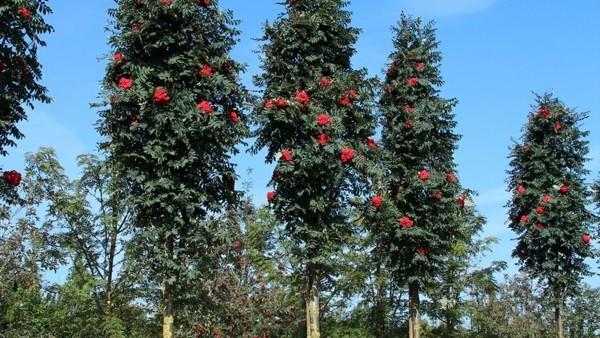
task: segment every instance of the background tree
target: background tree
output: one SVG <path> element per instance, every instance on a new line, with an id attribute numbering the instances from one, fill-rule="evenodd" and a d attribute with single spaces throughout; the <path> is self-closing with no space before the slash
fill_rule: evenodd
<path id="1" fill-rule="evenodd" d="M 452 254 L 447 257 L 441 269 L 441 273 L 435 277 L 436 286 L 426 291 L 430 300 L 425 302 L 424 311 L 436 326 L 432 331 L 434 335 L 446 337 L 463 337 L 466 330 L 464 324 L 468 314 L 469 304 L 472 300 L 468 293 L 470 289 L 476 288 L 476 284 L 484 282 L 492 283 L 494 274 L 503 271 L 506 267 L 506 263 L 502 261 L 495 261 L 486 267 L 481 260 L 486 253 L 491 251 L 491 246 L 498 243 L 497 239 L 489 237 L 483 238 L 478 237 L 485 221 L 483 217 L 473 214 L 471 218 L 465 218 L 466 222 L 462 225 L 461 230 L 464 234 L 460 236 L 467 239 L 457 241 L 453 248 Z"/>
<path id="2" fill-rule="evenodd" d="M 116 8 L 109 13 L 114 20 L 114 31 L 109 43 L 116 49 L 104 81 L 104 89 L 110 105 L 100 113 L 99 132 L 106 138 L 100 147 L 108 153 L 110 162 L 115 164 L 116 174 L 127 181 L 126 190 L 130 199 L 135 226 L 139 229 L 136 254 L 140 260 L 148 260 L 150 276 L 161 286 L 165 337 L 173 336 L 173 314 L 190 305 L 185 298 L 194 285 L 201 285 L 206 273 L 202 268 L 210 266 L 205 253 L 210 242 L 206 221 L 236 199 L 234 187 L 235 173 L 230 157 L 237 152 L 236 147 L 247 132 L 242 113 L 247 92 L 239 83 L 238 76 L 243 67 L 228 57 L 238 34 L 231 11 L 220 11 L 216 1 L 176 0 L 118 0 Z"/>
<path id="3" fill-rule="evenodd" d="M 274 24 L 265 26 L 262 49 L 263 57 L 263 73 L 255 78 L 255 83 L 263 89 L 264 105 L 255 108 L 255 117 L 258 124 L 257 139 L 254 150 L 267 148 L 267 162 L 277 162 L 271 185 L 275 188 L 268 196 L 278 221 L 285 226 L 287 236 L 293 243 L 291 254 L 297 258 L 297 264 L 291 268 L 304 277 L 307 320 L 307 337 L 320 337 L 320 296 L 319 287 L 324 278 L 334 273 L 335 253 L 339 252 L 350 229 L 348 221 L 350 215 L 346 212 L 349 200 L 356 191 L 351 190 L 353 183 L 358 182 L 356 171 L 367 171 L 366 161 L 363 157 L 369 150 L 368 141 L 374 130 L 375 122 L 370 106 L 373 82 L 365 79 L 366 70 L 354 70 L 350 64 L 359 31 L 350 27 L 350 13 L 345 9 L 349 2 L 341 0 L 296 0 L 288 2 L 286 12 L 280 15 Z"/>
<path id="4" fill-rule="evenodd" d="M 145 307 L 129 298 L 132 294 L 114 293 L 115 301 L 110 318 L 98 310 L 98 290 L 102 285 L 102 280 L 90 274 L 84 259 L 80 256 L 75 258 L 65 282 L 60 285 L 52 285 L 43 291 L 46 296 L 45 303 L 48 310 L 49 325 L 43 331 L 46 335 L 51 334 L 56 337 L 126 337 L 157 337 L 160 333 L 160 325 L 151 312 L 146 311 Z"/>
<path id="5" fill-rule="evenodd" d="M 552 327 L 551 323 L 552 313 L 548 298 L 544 295 L 542 285 L 530 279 L 528 275 L 520 274 L 512 276 L 504 275 L 504 283 L 499 283 L 489 275 L 481 274 L 478 283 L 469 288 L 469 298 L 467 312 L 469 325 L 465 337 L 487 337 L 491 338 L 512 337 L 530 338 L 535 337 L 549 337 L 552 333 Z"/>
<path id="6" fill-rule="evenodd" d="M 469 191 L 463 190 L 458 182 L 453 154 L 460 137 L 453 132 L 456 124 L 452 110 L 457 101 L 440 98 L 438 89 L 443 83 L 439 69 L 441 58 L 433 24 L 422 24 L 421 20 L 403 14 L 395 32 L 394 45 L 396 49 L 390 56 L 392 63 L 387 73 L 380 104 L 383 114 L 383 171 L 374 183 L 374 194 L 367 212 L 371 215 L 372 230 L 377 236 L 377 254 L 386 258 L 386 269 L 390 269 L 395 283 L 409 288 L 409 337 L 420 337 L 419 292 L 428 289 L 448 261 L 458 240 L 469 241 L 464 223 L 472 219 L 473 210 Z"/>
<path id="7" fill-rule="evenodd" d="M 127 303 L 129 290 L 125 287 L 120 278 L 120 271 L 131 220 L 130 208 L 126 204 L 126 195 L 122 189 L 125 185 L 123 178 L 112 175 L 111 169 L 106 162 L 93 155 L 80 155 L 78 160 L 82 173 L 81 177 L 73 181 L 68 178 L 59 162 L 53 149 L 43 148 L 34 154 L 28 154 L 26 158 L 30 179 L 40 183 L 39 188 L 47 207 L 44 223 L 57 236 L 71 261 L 79 261 L 73 272 L 82 278 L 91 280 L 94 287 L 92 298 L 99 318 L 105 317 L 104 325 L 120 321 L 118 317 L 119 308 L 123 306 L 119 301 Z M 86 275 L 78 273 L 79 269 L 84 269 Z M 115 296 L 115 290 L 122 293 Z"/>
<path id="8" fill-rule="evenodd" d="M 22 199 L 22 204 L 5 210 L 12 217 L 2 220 L 0 273 L 0 307 L 6 321 L 0 324 L 0 331 L 8 336 L 44 336 L 51 333 L 57 336 L 85 336 L 122 337 L 126 332 L 131 336 L 147 336 L 153 326 L 147 318 L 151 316 L 136 302 L 137 294 L 130 284 L 125 283 L 120 274 L 124 246 L 129 224 L 125 200 L 118 190 L 119 185 L 104 162 L 91 155 L 79 156 L 82 174 L 79 179 L 71 181 L 66 175 L 52 148 L 42 148 L 38 152 L 26 154 L 25 178 L 19 189 Z M 43 276 L 46 272 L 71 265 L 71 272 L 63 286 L 48 282 Z"/>
<path id="9" fill-rule="evenodd" d="M 565 318 L 565 330 L 569 337 L 574 337 L 591 338 L 600 336 L 600 288 L 592 288 L 588 285 L 584 285 L 575 297 L 566 303 Z"/>
<path id="10" fill-rule="evenodd" d="M 221 258 L 219 275 L 210 281 L 210 289 L 215 298 L 214 302 L 222 306 L 218 314 L 217 327 L 228 337 L 283 337 L 285 333 L 294 334 L 300 325 L 301 297 L 290 290 L 290 282 L 287 274 L 288 264 L 284 257 L 279 255 L 276 240 L 276 223 L 268 207 L 256 208 L 248 197 L 238 211 L 214 225 L 220 228 L 228 226 L 228 237 L 214 252 Z M 215 332 L 204 325 L 206 332 Z"/>
<path id="11" fill-rule="evenodd" d="M 19 194 L 19 203 L 10 205 L 6 203 L 0 203 L 0 334 L 11 337 L 41 336 L 45 334 L 48 326 L 48 314 L 44 297 L 42 274 L 49 270 L 56 270 L 65 262 L 64 251 L 58 236 L 53 230 L 51 225 L 43 222 L 38 210 L 42 207 L 46 196 L 42 187 L 46 183 L 34 178 L 34 166 L 27 161 L 23 181 L 14 192 L 15 196 Z M 49 163 L 47 170 L 54 170 L 53 163 Z"/>
<path id="12" fill-rule="evenodd" d="M 530 121 L 524 126 L 521 142 L 515 144 L 510 155 L 510 166 L 508 182 L 508 190 L 513 192 L 513 197 L 509 204 L 509 226 L 518 236 L 517 245 L 513 252 L 513 256 L 518 257 L 521 269 L 530 276 L 541 281 L 554 300 L 556 331 L 557 337 L 564 337 L 563 318 L 565 299 L 574 294 L 584 276 L 590 275 L 589 267 L 584 260 L 594 255 L 590 245 L 590 226 L 594 220 L 593 215 L 585 208 L 589 202 L 590 192 L 583 181 L 588 173 L 584 166 L 588 152 L 587 131 L 580 130 L 580 123 L 588 116 L 568 108 L 550 93 L 542 96 L 536 96 L 536 102 L 528 116 Z"/>

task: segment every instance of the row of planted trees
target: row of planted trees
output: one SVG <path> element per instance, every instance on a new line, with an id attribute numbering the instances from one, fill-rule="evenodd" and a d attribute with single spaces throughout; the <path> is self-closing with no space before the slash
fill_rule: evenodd
<path id="1" fill-rule="evenodd" d="M 263 98 L 255 100 L 238 80 L 244 66 L 228 57 L 239 33 L 231 12 L 220 10 L 215 0 L 120 0 L 110 14 L 114 27 L 110 42 L 115 51 L 105 78 L 98 131 L 104 138 L 99 148 L 107 155 L 106 162 L 94 167 L 94 158 L 83 159 L 101 187 L 97 201 L 103 211 L 99 219 L 75 211 L 90 203 L 89 188 L 82 179 L 79 195 L 48 189 L 38 192 L 62 207 L 51 210 L 65 228 L 79 263 L 105 282 L 96 299 L 99 309 L 109 318 L 113 318 L 113 276 L 124 251 L 130 282 L 153 292 L 142 296 L 160 305 L 163 337 L 173 337 L 178 326 L 195 316 L 206 321 L 195 329 L 198 336 L 215 323 L 228 323 L 210 304 L 220 302 L 245 305 L 244 296 L 262 294 L 255 285 L 271 286 L 246 264 L 242 240 L 231 243 L 234 252 L 215 250 L 249 227 L 241 221 L 243 195 L 235 186 L 236 174 L 232 158 L 249 135 L 256 138 L 252 151 L 267 150 L 267 162 L 275 164 L 268 199 L 275 222 L 282 228 L 277 245 L 254 252 L 255 262 L 286 253 L 278 268 L 294 281 L 295 288 L 281 288 L 281 294 L 299 291 L 306 307 L 303 322 L 288 316 L 289 324 L 305 327 L 307 338 L 320 337 L 324 298 L 340 280 L 340 256 L 355 250 L 366 250 L 375 278 L 408 291 L 408 337 L 420 337 L 420 296 L 447 285 L 462 266 L 455 266 L 458 251 L 472 245 L 484 221 L 472 205 L 473 192 L 460 184 L 453 155 L 458 142 L 452 110 L 457 102 L 439 96 L 441 58 L 433 26 L 404 15 L 395 29 L 394 47 L 383 83 L 352 67 L 351 59 L 360 30 L 350 27 L 350 15 L 343 0 L 290 0 L 276 22 L 266 25 L 262 46 L 262 73 L 254 78 Z M 510 206 L 510 226 L 519 236 L 514 255 L 519 257 L 524 271 L 543 282 L 554 298 L 556 333 L 562 338 L 563 306 L 590 270 L 584 260 L 594 256 L 589 233 L 595 218 L 586 208 L 592 194 L 585 184 L 586 134 L 578 129 L 585 115 L 575 112 L 550 95 L 539 96 L 524 135 L 512 150 L 509 189 L 515 193 Z M 41 15 L 49 11 L 44 1 L 13 1 L 0 6 L 8 37 L 0 54 L 4 146 L 21 137 L 15 124 L 26 116 L 21 104 L 46 99 L 43 88 L 36 82 L 41 74 L 35 56 L 38 34 L 50 32 Z M 251 288 L 218 296 L 223 281 L 208 276 L 227 276 L 228 270 L 256 280 L 236 285 Z M 19 185 L 20 173 L 6 171 L 2 188 L 6 202 L 20 203 L 13 187 Z M 375 290 L 376 322 L 385 323 L 385 301 L 389 288 L 381 283 Z M 239 327 L 211 333 L 216 336 L 254 335 L 247 317 Z M 355 248 L 347 240 L 357 234 L 363 239 Z M 265 323 L 259 333 L 270 337 L 273 329 Z M 457 326 L 460 319 L 447 318 L 448 327 Z M 373 137 L 378 126 L 382 127 L 380 143 Z M 21 96 L 11 94 L 15 88 L 25 88 Z M 99 237 L 97 251 L 89 244 Z M 380 116 L 373 103 L 378 95 Z M 19 58 L 29 62 L 17 69 Z"/>
<path id="2" fill-rule="evenodd" d="M 27 156 L 24 177 L 18 189 L 27 213 L 13 213 L 8 225 L 3 218 L 0 285 L 0 330 L 6 337 L 152 337 L 160 335 L 161 303 L 160 289 L 135 249 L 138 244 L 132 224 L 128 219 L 127 201 L 98 198 L 108 193 L 111 180 L 106 163 L 90 155 L 80 156 L 81 176 L 70 182 L 50 148 Z M 185 301 L 177 312 L 176 336 L 225 337 L 302 337 L 304 328 L 301 278 L 293 268 L 297 262 L 288 254 L 294 247 L 280 237 L 283 231 L 267 207 L 256 209 L 247 201 L 238 207 L 207 225 L 212 233 L 213 244 L 205 251 L 206 260 L 220 262 L 213 273 L 202 267 L 194 267 L 195 272 L 204 274 L 196 287 L 186 289 Z M 498 262 L 486 267 L 478 260 L 495 242 L 491 239 L 473 239 L 465 245 L 457 245 L 439 273 L 432 288 L 421 288 L 426 297 L 420 305 L 425 318 L 421 327 L 423 337 L 511 337 L 552 336 L 553 300 L 545 293 L 546 287 L 525 275 L 505 277 L 505 282 L 495 280 L 495 275 L 504 273 L 505 263 Z M 362 338 L 406 336 L 406 291 L 404 286 L 395 284 L 390 273 L 381 268 L 371 251 L 372 237 L 356 234 L 346 238 L 347 251 L 338 253 L 334 279 L 323 279 L 321 299 L 322 336 L 336 338 L 347 337 Z M 595 337 L 600 324 L 600 290 L 583 287 L 564 303 L 565 329 L 569 337 Z M 70 264 L 71 268 L 65 281 L 57 285 L 41 273 L 60 264 Z M 111 266 L 111 221 L 114 217 L 121 219 L 117 240 L 117 252 L 123 251 Z M 114 275 L 109 278 L 106 272 L 112 266 Z"/>

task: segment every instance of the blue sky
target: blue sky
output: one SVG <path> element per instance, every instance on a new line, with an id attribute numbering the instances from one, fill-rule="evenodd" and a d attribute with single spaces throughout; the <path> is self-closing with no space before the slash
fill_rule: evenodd
<path id="1" fill-rule="evenodd" d="M 514 262 L 510 257 L 512 235 L 505 225 L 505 211 L 503 206 L 510 196 L 504 190 L 508 148 L 513 137 L 518 137 L 533 97 L 532 92 L 551 90 L 568 105 L 592 114 L 583 127 L 591 131 L 589 168 L 596 178 L 600 169 L 600 58 L 600 2 L 588 0 L 557 1 L 539 0 L 519 1 L 513 0 L 353 0 L 350 8 L 354 13 L 353 25 L 364 29 L 357 46 L 358 52 L 353 61 L 356 67 L 366 67 L 372 75 L 381 76 L 392 46 L 390 28 L 398 19 L 402 11 L 436 21 L 444 59 L 442 69 L 446 84 L 442 89 L 443 96 L 459 98 L 459 104 L 456 110 L 459 133 L 463 135 L 456 157 L 462 182 L 466 186 L 479 191 L 478 210 L 489 219 L 483 235 L 496 236 L 501 240 L 486 260 L 506 260 L 514 270 Z M 107 9 L 114 5 L 112 0 L 88 1 L 50 1 L 55 13 L 47 18 L 57 31 L 47 38 L 48 46 L 40 51 L 40 59 L 44 67 L 44 82 L 55 101 L 49 105 L 39 105 L 20 126 L 27 136 L 5 159 L 4 168 L 23 169 L 23 155 L 45 145 L 56 148 L 60 159 L 70 175 L 78 174 L 75 159 L 78 154 L 94 152 L 99 139 L 94 127 L 98 115 L 88 105 L 96 100 L 105 65 L 104 57 L 110 53 L 106 41 Z M 261 37 L 261 25 L 266 20 L 272 20 L 283 7 L 270 0 L 221 0 L 221 6 L 234 10 L 236 17 L 242 20 L 242 37 L 232 57 L 249 65 L 248 73 L 242 78 L 249 88 L 251 75 L 258 72 L 257 42 L 252 39 Z M 258 203 L 264 203 L 267 179 L 272 169 L 263 163 L 264 156 L 243 154 L 236 158 L 242 180 L 246 178 L 246 168 L 253 168 L 253 193 Z M 600 277 L 589 280 L 594 286 L 600 286 Z M 597 263 L 592 262 L 595 271 L 599 272 Z"/>

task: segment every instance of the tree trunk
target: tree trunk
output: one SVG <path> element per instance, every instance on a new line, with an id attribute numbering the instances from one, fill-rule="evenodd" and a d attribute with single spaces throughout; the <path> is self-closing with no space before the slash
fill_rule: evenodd
<path id="1" fill-rule="evenodd" d="M 445 327 L 444 329 L 445 333 L 445 337 L 450 338 L 454 336 L 454 327 L 453 320 L 449 314 L 448 313 L 447 314 L 448 310 L 446 310 L 445 319 Z"/>
<path id="2" fill-rule="evenodd" d="M 563 338 L 565 337 L 564 333 L 563 322 L 563 302 L 562 298 L 557 300 L 557 304 L 555 307 L 555 321 L 557 336 L 559 338 Z"/>
<path id="3" fill-rule="evenodd" d="M 387 283 L 381 283 L 383 272 L 382 274 L 382 269 L 381 264 L 377 264 L 375 274 L 375 286 L 372 291 L 375 293 L 374 300 L 374 320 L 375 330 L 374 330 L 376 337 L 382 337 L 385 335 L 386 327 L 386 305 L 384 297 L 386 290 Z M 390 294 L 390 298 L 392 297 Z"/>
<path id="4" fill-rule="evenodd" d="M 419 287 L 417 283 L 411 283 L 409 286 L 409 321 L 408 325 L 409 331 L 409 338 L 420 338 L 420 325 L 419 302 Z"/>
<path id="5" fill-rule="evenodd" d="M 306 295 L 305 293 L 306 311 L 306 321 L 305 319 L 306 324 L 306 328 L 307 334 L 306 333 L 307 338 L 310 338 L 311 334 L 311 329 L 310 310 L 310 298 L 308 288 L 307 286 Z"/>
<path id="6" fill-rule="evenodd" d="M 376 291 L 375 302 L 375 331 L 377 337 L 383 337 L 385 333 L 385 305 L 383 299 L 383 295 L 384 289 L 382 286 L 378 286 Z"/>
<path id="7" fill-rule="evenodd" d="M 112 299 L 113 273 L 115 261 L 116 249 L 117 243 L 118 229 L 115 223 L 111 228 L 110 238 L 110 242 L 108 262 L 108 270 L 106 274 L 106 283 L 105 308 L 105 312 L 109 317 L 112 316 L 113 308 Z"/>
<path id="8" fill-rule="evenodd" d="M 171 287 L 166 281 L 163 286 L 163 300 L 164 304 L 163 321 L 163 338 L 174 338 L 174 327 L 173 304 L 173 293 Z M 169 259 L 173 259 L 173 239 L 171 235 L 166 239 L 165 248 L 165 253 Z"/>
<path id="9" fill-rule="evenodd" d="M 164 299 L 165 305 L 163 317 L 163 338 L 172 338 L 174 335 L 174 324 L 173 309 L 173 305 L 172 296 L 170 291 L 167 290 L 170 288 L 165 288 L 164 295 Z"/>
<path id="10" fill-rule="evenodd" d="M 319 311 L 320 311 L 319 304 L 319 294 L 318 283 L 316 273 L 313 267 L 309 265 L 308 272 L 307 297 L 306 304 L 307 302 L 307 338 L 320 338 Z"/>

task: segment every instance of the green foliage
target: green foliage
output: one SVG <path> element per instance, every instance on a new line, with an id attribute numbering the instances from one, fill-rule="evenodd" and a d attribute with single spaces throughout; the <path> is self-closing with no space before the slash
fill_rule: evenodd
<path id="1" fill-rule="evenodd" d="M 513 197 L 509 204 L 509 226 L 517 235 L 518 242 L 512 256 L 519 257 L 521 268 L 532 277 L 541 280 L 559 303 L 566 296 L 574 292 L 579 285 L 582 277 L 590 274 L 589 266 L 583 260 L 594 255 L 592 248 L 582 240 L 582 235 L 589 232 L 595 217 L 585 208 L 590 201 L 590 194 L 584 180 L 588 172 L 584 167 L 588 150 L 588 143 L 585 139 L 590 132 L 580 130 L 580 123 L 588 116 L 568 108 L 561 102 L 550 94 L 536 97 L 536 102 L 528 116 L 530 121 L 524 127 L 521 142 L 514 145 L 510 156 L 511 160 L 508 183 L 508 190 L 513 192 Z"/>
<path id="2" fill-rule="evenodd" d="M 552 335 L 552 314 L 551 307 L 548 307 L 548 299 L 543 296 L 541 286 L 534 282 L 526 275 L 518 275 L 507 280 L 506 284 L 493 289 L 483 288 L 475 291 L 471 305 L 472 333 L 476 337 L 529 337 L 534 336 L 548 337 Z"/>
<path id="3" fill-rule="evenodd" d="M 207 222 L 206 227 L 210 229 L 212 242 L 206 249 L 205 255 L 207 264 L 213 264 L 206 270 L 213 270 L 218 273 L 206 274 L 197 286 L 187 289 L 178 306 L 178 334 L 184 336 L 215 334 L 219 332 L 225 337 L 242 337 L 266 334 L 271 337 L 295 337 L 294 333 L 300 325 L 300 312 L 302 305 L 300 297 L 289 289 L 289 281 L 285 273 L 286 267 L 284 258 L 277 255 L 274 240 L 276 223 L 267 208 L 256 209 L 248 198 L 238 208 L 228 210 L 213 220 Z M 144 275 L 144 262 L 136 262 L 132 274 L 142 268 L 140 275 Z"/>
<path id="4" fill-rule="evenodd" d="M 44 303 L 42 297 L 42 285 L 41 276 L 42 272 L 52 269 L 56 269 L 65 262 L 64 253 L 60 240 L 51 225 L 41 222 L 38 211 L 45 199 L 46 191 L 41 187 L 45 184 L 32 175 L 33 170 L 28 162 L 25 172 L 25 177 L 20 187 L 21 202 L 17 205 L 0 204 L 0 319 L 0 331 L 8 336 L 26 337 L 30 335 L 35 336 L 42 333 L 44 325 Z M 50 172 L 54 170 L 56 162 L 49 162 L 46 169 Z M 31 327 L 29 332 L 27 326 Z"/>
<path id="5" fill-rule="evenodd" d="M 160 327 L 153 323 L 154 319 L 137 304 L 117 303 L 112 313 L 106 314 L 98 311 L 97 290 L 103 281 L 88 272 L 83 258 L 77 257 L 74 262 L 66 281 L 63 285 L 51 287 L 48 291 L 49 296 L 46 302 L 49 309 L 48 315 L 50 320 L 49 327 L 41 332 L 57 337 L 108 337 L 112 338 L 131 337 L 154 337 L 159 335 Z"/>
<path id="6" fill-rule="evenodd" d="M 506 263 L 501 261 L 497 262 L 492 262 L 490 266 L 482 267 L 481 257 L 486 253 L 491 251 L 491 246 L 497 244 L 497 238 L 477 238 L 477 233 L 481 231 L 482 223 L 480 218 L 464 225 L 464 229 L 469 232 L 467 242 L 457 241 L 452 254 L 448 256 L 440 274 L 436 278 L 436 287 L 426 290 L 429 299 L 425 303 L 424 311 L 431 320 L 438 325 L 431 327 L 430 332 L 433 337 L 464 337 L 471 308 L 474 299 L 473 295 L 482 292 L 493 292 L 498 290 L 499 286 L 495 278 L 496 274 L 503 271 L 506 267 Z"/>
<path id="7" fill-rule="evenodd" d="M 134 302 L 137 294 L 132 286 L 124 282 L 119 273 L 124 242 L 129 226 L 128 213 L 118 179 L 111 175 L 106 163 L 91 155 L 79 156 L 83 176 L 73 182 L 66 176 L 54 150 L 50 148 L 42 148 L 38 152 L 26 154 L 25 177 L 21 186 L 22 202 L 18 207 L 6 208 L 6 214 L 11 216 L 1 220 L 0 255 L 0 310 L 7 322 L 0 324 L 0 331 L 10 337 L 43 336 L 51 333 L 60 337 L 94 336 L 113 337 L 146 337 L 157 328 L 147 318 L 148 312 Z M 55 270 L 70 261 L 74 262 L 69 277 L 65 285 L 42 287 L 41 274 L 50 269 Z M 44 218 L 40 216 L 45 209 Z"/>
<path id="8" fill-rule="evenodd" d="M 586 285 L 584 285 L 579 291 L 576 296 L 571 299 L 567 302 L 565 327 L 570 337 L 592 338 L 596 338 L 600 336 L 600 288 L 592 288 Z"/>
<path id="9" fill-rule="evenodd" d="M 88 337 L 103 337 L 103 320 L 102 316 L 98 311 L 94 294 L 97 287 L 98 280 L 89 274 L 84 267 L 83 259 L 79 258 L 74 263 L 65 284 L 57 288 L 56 293 L 55 308 L 52 315 L 52 320 L 56 325 L 54 329 L 64 337 L 75 337 L 79 338 Z"/>
<path id="10" fill-rule="evenodd" d="M 114 176 L 108 163 L 93 155 L 80 155 L 78 160 L 82 173 L 79 179 L 72 181 L 65 175 L 64 170 L 58 161 L 52 148 L 43 148 L 35 154 L 27 154 L 27 179 L 37 182 L 36 187 L 47 206 L 44 224 L 46 229 L 50 229 L 64 250 L 63 254 L 79 264 L 76 266 L 78 275 L 87 274 L 93 283 L 81 294 L 93 298 L 94 316 L 100 322 L 89 324 L 97 327 L 99 323 L 103 328 L 104 336 L 122 336 L 123 328 L 123 318 L 132 316 L 128 312 L 136 308 L 129 305 L 137 297 L 132 287 L 122 277 L 120 262 L 124 254 L 126 239 L 130 236 L 131 222 L 131 209 L 125 204 L 127 200 L 123 188 L 125 182 L 122 178 Z"/>
<path id="11" fill-rule="evenodd" d="M 36 276 L 29 280 L 28 276 L 21 274 L 17 277 L 13 277 L 14 284 L 12 285 L 10 290 L 4 289 L 0 295 L 0 334 L 4 337 L 40 337 L 47 333 L 50 324 L 49 317 L 51 310 L 50 306 L 42 295 L 40 275 Z"/>
<path id="12" fill-rule="evenodd" d="M 147 262 L 148 276 L 166 288 L 167 300 L 176 296 L 186 303 L 187 293 L 194 285 L 201 285 L 205 267 L 212 266 L 205 254 L 210 246 L 210 234 L 204 222 L 235 201 L 238 195 L 233 186 L 236 174 L 230 157 L 237 152 L 236 146 L 248 132 L 242 112 L 247 101 L 247 92 L 239 83 L 239 73 L 245 68 L 228 57 L 239 33 L 234 27 L 238 22 L 232 18 L 232 12 L 219 10 L 216 1 L 209 1 L 207 6 L 196 0 L 161 1 L 141 0 L 120 0 L 109 14 L 115 21 L 110 43 L 115 50 L 104 81 L 104 93 L 109 100 L 100 114 L 99 131 L 106 139 L 100 147 L 108 153 L 110 162 L 115 165 L 115 174 L 127 181 L 124 185 L 137 229 L 130 253 L 137 259 Z"/>
<path id="13" fill-rule="evenodd" d="M 339 321 L 335 321 L 325 322 L 324 325 L 323 336 L 327 337 L 338 338 L 376 338 L 369 331 L 368 327 L 365 322 L 361 322 L 360 318 L 348 318 L 350 319 Z"/>
<path id="14" fill-rule="evenodd" d="M 442 269 L 460 240 L 466 245 L 472 233 L 469 222 L 481 223 L 474 215 L 469 191 L 464 191 L 458 182 L 453 155 L 459 137 L 453 131 L 456 124 L 452 110 L 457 101 L 439 98 L 439 86 L 443 84 L 438 68 L 441 58 L 432 22 L 424 25 L 419 20 L 403 15 L 399 24 L 394 30 L 396 34 L 394 41 L 396 49 L 390 56 L 392 63 L 387 73 L 380 104 L 383 114 L 383 147 L 381 171 L 375 179 L 374 188 L 377 197 L 384 200 L 380 207 L 374 204 L 365 207 L 369 225 L 375 237 L 376 248 L 375 252 L 392 272 L 394 280 L 400 285 L 413 284 L 427 286 Z"/>
<path id="15" fill-rule="evenodd" d="M 356 42 L 359 30 L 349 27 L 351 15 L 346 9 L 348 2 L 340 0 L 327 0 L 313 1 L 300 0 L 289 2 L 287 9 L 274 23 L 265 25 L 265 34 L 262 39 L 263 73 L 255 78 L 255 83 L 263 89 L 264 104 L 255 108 L 255 118 L 258 124 L 254 149 L 267 148 L 267 162 L 278 162 L 271 183 L 276 194 L 271 204 L 278 221 L 286 227 L 285 235 L 290 242 L 291 252 L 297 262 L 292 268 L 299 273 L 303 266 L 327 276 L 326 267 L 336 265 L 335 258 L 350 231 L 347 205 L 354 195 L 361 193 L 357 188 L 360 177 L 369 170 L 367 138 L 374 133 L 375 123 L 371 110 L 374 81 L 366 78 L 366 70 L 353 70 L 350 59 L 354 52 L 352 45 Z"/>
<path id="16" fill-rule="evenodd" d="M 15 140 L 19 140 L 24 136 L 18 128 L 17 123 L 28 118 L 24 107 L 33 108 L 33 102 L 38 101 L 44 103 L 50 102 L 46 88 L 39 83 L 41 76 L 41 66 L 38 62 L 37 57 L 38 48 L 46 45 L 39 35 L 51 33 L 54 29 L 45 22 L 43 16 L 52 13 L 46 0 L 5 0 L 0 5 L 0 32 L 2 32 L 2 43 L 0 43 L 0 156 L 7 156 L 6 147 L 15 146 Z"/>

